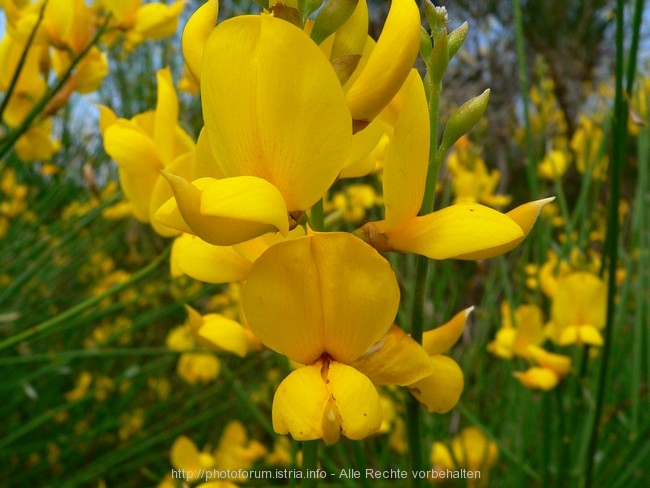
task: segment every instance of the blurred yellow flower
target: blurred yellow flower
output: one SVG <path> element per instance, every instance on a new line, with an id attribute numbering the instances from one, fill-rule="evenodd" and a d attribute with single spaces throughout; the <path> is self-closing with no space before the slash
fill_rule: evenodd
<path id="1" fill-rule="evenodd" d="M 536 305 L 519 305 L 513 313 L 508 302 L 504 301 L 501 306 L 502 324 L 501 328 L 498 330 L 494 341 L 490 342 L 487 347 L 488 351 L 496 355 L 505 359 L 512 359 L 515 355 L 524 358 L 529 358 L 529 345 L 538 345 L 542 344 L 545 338 L 544 329 L 544 323 L 541 309 Z"/>
<path id="2" fill-rule="evenodd" d="M 574 272 L 560 279 L 554 294 L 551 309 L 551 319 L 546 328 L 546 334 L 552 341 L 561 346 L 587 344 L 600 347 L 603 343 L 603 339 L 599 331 L 604 327 L 605 323 L 607 296 L 607 288 L 605 283 L 597 277 L 587 272 Z"/>

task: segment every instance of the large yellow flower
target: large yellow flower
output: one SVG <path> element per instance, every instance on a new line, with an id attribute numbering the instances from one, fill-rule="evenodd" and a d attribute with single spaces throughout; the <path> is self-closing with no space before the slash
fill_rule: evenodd
<path id="1" fill-rule="evenodd" d="M 402 88 L 399 113 L 391 139 L 386 150 L 383 183 L 385 210 L 385 220 L 365 224 L 361 230 L 367 241 L 380 251 L 395 251 L 419 254 L 435 259 L 484 259 L 505 253 L 520 243 L 531 229 L 542 207 L 554 198 L 549 198 L 527 203 L 505 214 L 476 203 L 456 204 L 426 215 L 418 216 L 424 193 L 428 163 L 429 145 L 429 131 L 428 110 L 423 84 L 417 72 L 413 71 Z"/>
<path id="2" fill-rule="evenodd" d="M 379 349 L 390 349 L 402 356 L 394 361 L 401 369 L 396 374 L 389 365 L 382 377 L 394 379 L 393 383 L 409 385 L 432 373 L 428 355 L 420 346 L 402 333 L 389 333 L 398 307 L 400 295 L 395 276 L 388 263 L 374 250 L 354 236 L 344 233 L 326 233 L 310 235 L 274 245 L 255 261 L 244 290 L 243 300 L 246 317 L 253 332 L 268 347 L 305 366 L 294 371 L 280 384 L 273 401 L 273 426 L 278 433 L 289 433 L 297 440 L 323 439 L 328 443 L 335 443 L 341 433 L 350 439 L 360 439 L 378 430 L 382 420 L 380 398 L 373 383 L 355 362 Z"/>
<path id="3" fill-rule="evenodd" d="M 178 212 L 191 232 L 207 242 L 218 245 L 232 245 L 271 231 L 289 232 L 289 215 L 301 214 L 319 200 L 337 177 L 345 161 L 350 146 L 352 121 L 341 86 L 327 59 L 306 33 L 286 21 L 268 15 L 236 17 L 223 22 L 212 31 L 201 53 L 201 81 L 205 143 L 199 142 L 200 152 L 216 166 L 211 175 L 191 182 L 180 178 L 169 177 L 176 199 L 161 210 L 157 218 L 165 224 L 178 227 Z"/>

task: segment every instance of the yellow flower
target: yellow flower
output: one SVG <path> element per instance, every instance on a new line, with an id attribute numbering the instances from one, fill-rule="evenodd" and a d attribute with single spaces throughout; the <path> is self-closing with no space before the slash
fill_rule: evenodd
<path id="1" fill-rule="evenodd" d="M 505 214 L 479 204 L 457 204 L 423 216 L 417 216 L 424 194 L 429 152 L 429 132 L 428 109 L 422 81 L 414 70 L 404 85 L 402 106 L 385 157 L 383 183 L 385 211 L 385 220 L 365 224 L 360 230 L 365 239 L 380 251 L 396 251 L 420 254 L 433 259 L 484 259 L 505 253 L 520 243 L 531 229 L 542 207 L 553 199 L 549 198 L 524 204 Z"/>
<path id="2" fill-rule="evenodd" d="M 67 401 L 70 402 L 78 401 L 86 395 L 89 389 L 90 385 L 92 381 L 92 374 L 86 371 L 83 371 L 77 380 L 76 384 L 74 389 L 68 392 L 64 395 Z"/>
<path id="3" fill-rule="evenodd" d="M 444 443 L 435 442 L 431 453 L 431 462 L 435 470 L 439 471 L 454 470 L 462 468 L 473 471 L 480 471 L 480 478 L 468 478 L 468 486 L 478 487 L 487 486 L 490 469 L 496 464 L 499 454 L 498 446 L 484 435 L 480 430 L 474 427 L 463 428 L 451 441 L 451 452 Z M 443 480 L 443 476 L 433 479 Z"/>
<path id="4" fill-rule="evenodd" d="M 184 0 L 177 1 L 170 5 L 160 2 L 151 2 L 143 5 L 141 0 L 101 0 L 96 2 L 111 14 L 112 25 L 125 32 L 125 47 L 127 51 L 148 39 L 157 40 L 173 35 L 177 30 L 179 17 L 185 4 Z"/>
<path id="5" fill-rule="evenodd" d="M 137 115 L 130 120 L 118 119 L 107 107 L 100 107 L 100 127 L 103 135 L 106 152 L 118 163 L 120 180 L 123 191 L 132 204 L 136 218 L 144 222 L 150 222 L 155 231 L 164 236 L 178 235 L 178 231 L 163 226 L 151 218 L 158 209 L 172 194 L 167 183 L 161 175 L 159 170 L 166 169 L 188 177 L 193 173 L 194 143 L 178 124 L 178 100 L 173 86 L 170 69 L 166 68 L 158 71 L 158 99 L 155 111 L 150 111 Z"/>
<path id="6" fill-rule="evenodd" d="M 538 167 L 538 173 L 541 178 L 552 181 L 562 177 L 568 168 L 570 161 L 570 155 L 565 151 L 555 149 L 548 153 L 547 153 Z"/>
<path id="7" fill-rule="evenodd" d="M 547 391 L 555 387 L 559 382 L 563 378 L 568 374 L 571 366 L 571 359 L 567 356 L 558 354 L 550 353 L 539 347 L 533 346 L 529 346 L 529 355 L 539 366 L 530 367 L 526 372 L 514 372 L 513 374 L 520 382 L 524 386 L 531 389 L 537 389 Z"/>
<path id="8" fill-rule="evenodd" d="M 594 346 L 601 346 L 604 342 L 599 330 L 605 326 L 607 288 L 605 283 L 597 277 L 587 272 L 574 272 L 562 278 L 559 282 L 555 291 L 551 308 L 551 319 L 546 328 L 546 333 L 556 344 L 563 346 L 574 344 L 588 344 Z"/>
<path id="9" fill-rule="evenodd" d="M 269 249 L 255 261 L 244 290 L 243 300 L 245 313 L 253 332 L 268 347 L 303 365 L 283 380 L 275 394 L 273 405 L 273 425 L 277 433 L 290 433 L 296 440 L 324 439 L 326 443 L 336 442 L 341 433 L 350 439 L 360 439 L 380 429 L 382 419 L 380 399 L 370 376 L 380 384 L 410 385 L 433 373 L 434 368 L 423 348 L 391 324 L 399 305 L 399 288 L 389 264 L 371 248 L 350 234 L 340 233 L 315 234 L 279 243 Z"/>
<path id="10" fill-rule="evenodd" d="M 197 149 L 197 165 L 205 176 L 191 183 L 185 179 L 167 175 L 176 197 L 161 209 L 157 216 L 162 223 L 196 235 L 214 245 L 232 245 L 272 231 L 279 231 L 285 236 L 290 228 L 290 215 L 299 216 L 321 198 L 340 172 L 350 147 L 351 119 L 340 84 L 326 57 L 303 31 L 283 20 L 266 15 L 236 17 L 220 23 L 211 33 L 202 51 L 201 90 L 205 127 Z"/>
<path id="11" fill-rule="evenodd" d="M 228 423 L 225 427 L 214 455 L 214 459 L 215 469 L 236 471 L 250 469 L 256 461 L 264 457 L 267 452 L 266 448 L 256 440 L 249 440 L 245 427 L 241 422 L 236 420 Z"/>
<path id="12" fill-rule="evenodd" d="M 541 309 L 535 305 L 519 305 L 512 316 L 509 303 L 504 301 L 501 306 L 502 322 L 502 326 L 497 333 L 494 341 L 488 344 L 487 349 L 490 352 L 505 359 L 511 359 L 515 355 L 525 358 L 529 357 L 529 345 L 539 345 L 545 340 L 543 318 Z"/>
<path id="13" fill-rule="evenodd" d="M 580 116 L 579 124 L 571 140 L 570 145 L 576 156 L 576 163 L 578 170 L 582 173 L 590 173 L 594 179 L 604 179 L 606 176 L 608 161 L 607 153 L 604 147 L 604 142 L 605 134 L 603 128 L 595 121 L 585 116 Z"/>

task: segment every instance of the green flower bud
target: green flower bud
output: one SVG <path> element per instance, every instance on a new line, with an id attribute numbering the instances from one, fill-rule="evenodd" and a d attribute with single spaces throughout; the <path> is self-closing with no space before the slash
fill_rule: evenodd
<path id="1" fill-rule="evenodd" d="M 446 124 L 437 156 L 441 160 L 453 144 L 461 137 L 470 131 L 483 115 L 486 109 L 489 98 L 490 90 L 486 89 L 482 94 L 467 101 L 452 114 Z"/>

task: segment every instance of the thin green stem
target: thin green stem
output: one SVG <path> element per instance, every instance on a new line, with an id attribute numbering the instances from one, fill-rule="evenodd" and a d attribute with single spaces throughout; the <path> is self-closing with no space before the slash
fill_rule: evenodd
<path id="1" fill-rule="evenodd" d="M 0 351 L 4 350 L 32 337 L 51 329 L 75 316 L 80 314 L 89 309 L 108 297 L 117 294 L 141 280 L 147 276 L 152 272 L 168 257 L 171 247 L 168 247 L 165 251 L 148 265 L 140 270 L 123 283 L 120 283 L 100 294 L 87 299 L 75 306 L 47 320 L 20 333 L 14 335 L 0 342 Z"/>
<path id="2" fill-rule="evenodd" d="M 309 224 L 313 230 L 322 232 L 325 228 L 324 215 L 324 205 L 322 197 L 311 208 L 309 218 Z"/>
<path id="3" fill-rule="evenodd" d="M 514 14 L 515 28 L 515 42 L 517 57 L 518 77 L 523 110 L 525 135 L 526 161 L 525 167 L 529 188 L 533 197 L 537 199 L 538 191 L 538 184 L 534 153 L 533 142 L 529 109 L 530 105 L 528 80 L 524 42 L 522 14 L 519 0 L 512 0 Z"/>
<path id="4" fill-rule="evenodd" d="M 303 460 L 302 464 L 303 472 L 303 477 L 302 488 L 315 488 L 318 484 L 318 478 L 314 475 L 318 469 L 318 454 L 319 440 L 312 441 L 303 441 L 302 446 Z"/>
<path id="5" fill-rule="evenodd" d="M 594 475 L 594 462 L 599 440 L 599 428 L 607 384 L 607 376 L 615 318 L 617 285 L 616 278 L 618 260 L 619 212 L 621 177 L 621 172 L 625 156 L 627 132 L 627 121 L 629 92 L 624 92 L 624 36 L 625 32 L 624 15 L 624 0 L 617 0 L 616 23 L 616 71 L 612 150 L 610 184 L 610 197 L 606 245 L 606 256 L 608 275 L 607 308 L 602 357 L 598 374 L 598 387 L 594 415 L 587 452 L 585 475 L 585 486 L 589 488 L 592 484 Z M 629 66 L 635 66 L 637 44 L 632 44 L 629 54 Z M 632 29 L 637 32 L 640 28 L 640 12 L 634 14 L 635 23 Z M 637 10 L 643 8 L 643 1 L 638 1 L 635 6 Z M 632 82 L 628 79 L 628 86 L 631 90 Z"/>

